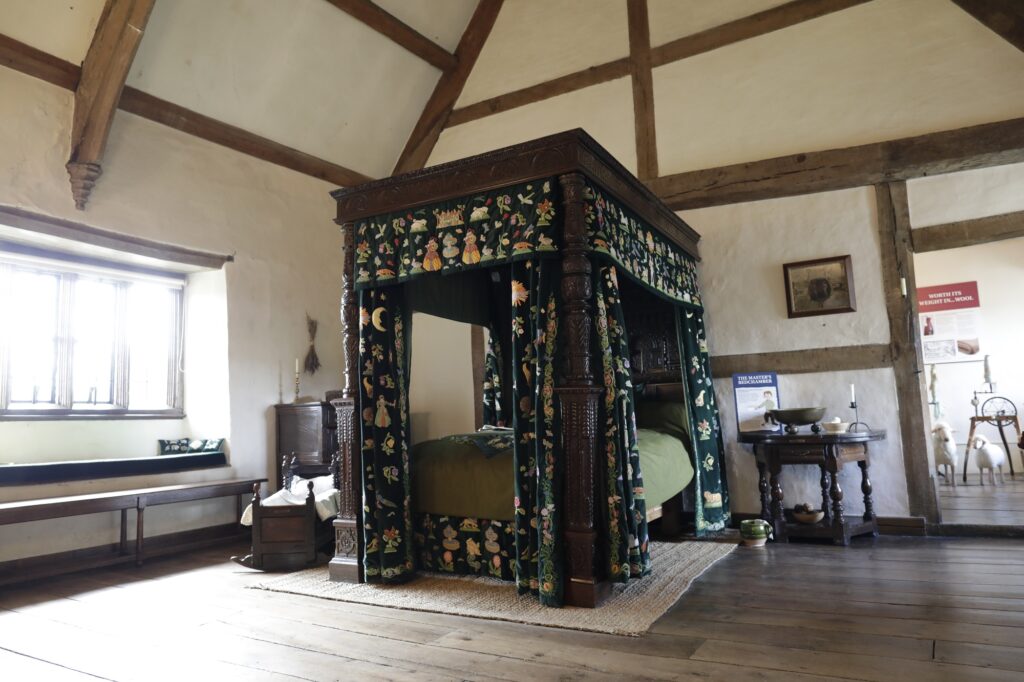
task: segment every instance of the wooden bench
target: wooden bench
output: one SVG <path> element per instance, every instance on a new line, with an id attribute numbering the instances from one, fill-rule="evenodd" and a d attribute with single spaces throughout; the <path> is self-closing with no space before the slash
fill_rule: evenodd
<path id="1" fill-rule="evenodd" d="M 5 525 L 107 512 L 120 511 L 120 538 L 116 553 L 111 555 L 106 547 L 64 553 L 71 561 L 64 567 L 52 565 L 61 555 L 14 560 L 0 564 L 0 585 L 13 582 L 100 566 L 133 561 L 140 566 L 145 558 L 144 529 L 145 511 L 147 507 L 228 496 L 236 496 L 236 522 L 240 522 L 242 511 L 246 502 L 252 495 L 253 486 L 266 482 L 266 479 L 233 479 L 221 481 L 192 483 L 71 496 L 0 503 L 0 525 Z M 128 549 L 128 511 L 133 509 L 137 511 L 134 552 Z M 32 575 L 23 575 L 30 570 Z"/>

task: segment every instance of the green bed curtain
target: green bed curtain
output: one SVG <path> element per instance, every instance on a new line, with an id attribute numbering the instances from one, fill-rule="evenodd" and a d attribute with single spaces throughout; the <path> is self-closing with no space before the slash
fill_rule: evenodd
<path id="1" fill-rule="evenodd" d="M 725 528 L 730 519 L 728 490 L 723 458 L 724 450 L 717 403 L 712 380 L 702 311 L 680 306 L 677 310 L 677 336 L 679 340 L 691 423 L 690 434 L 694 451 L 695 519 L 697 536 L 703 536 Z"/>
<path id="2" fill-rule="evenodd" d="M 360 394 L 364 505 L 364 571 L 367 582 L 400 582 L 411 576 L 414 570 L 414 555 L 409 466 L 409 417 L 408 394 L 409 363 L 403 290 L 400 286 L 359 291 L 360 319 Z"/>
<path id="3" fill-rule="evenodd" d="M 634 407 L 635 401 L 631 377 L 629 347 L 615 266 L 595 267 L 594 280 L 597 337 L 605 391 L 603 403 L 604 430 L 602 443 L 606 458 L 606 470 L 603 482 L 606 492 L 605 517 L 608 529 L 609 576 L 613 582 L 626 582 L 631 577 L 639 577 L 651 572 L 643 481 L 640 463 Z"/>
<path id="4" fill-rule="evenodd" d="M 502 382 L 503 358 L 497 325 L 492 323 L 488 327 L 488 337 L 485 351 L 482 394 L 483 410 L 483 424 L 491 426 L 506 426 L 506 420 L 502 406 Z"/>
<path id="5" fill-rule="evenodd" d="M 511 301 L 514 311 L 511 348 L 513 369 L 513 410 L 515 486 L 515 575 L 519 594 L 536 593 L 542 605 L 561 606 L 563 593 L 563 566 L 561 528 L 561 500 L 562 478 L 560 408 L 555 393 L 555 358 L 558 339 L 558 314 L 556 290 L 561 270 L 557 261 L 532 260 L 513 263 L 512 268 Z"/>

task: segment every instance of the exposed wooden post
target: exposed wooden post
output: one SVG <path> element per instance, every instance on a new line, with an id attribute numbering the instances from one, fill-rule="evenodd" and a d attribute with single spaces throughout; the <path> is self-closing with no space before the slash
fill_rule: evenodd
<path id="1" fill-rule="evenodd" d="M 460 41 L 455 53 L 457 63 L 455 67 L 443 73 L 413 130 L 394 169 L 394 174 L 420 169 L 425 166 L 447 122 L 500 11 L 503 0 L 479 0 L 477 7 Z"/>
<path id="2" fill-rule="evenodd" d="M 648 8 L 647 0 L 627 0 L 627 11 L 634 112 L 634 120 L 637 160 L 638 177 L 643 180 L 658 177 L 658 170 L 650 38 Z"/>
<path id="3" fill-rule="evenodd" d="M 570 503 L 564 516 L 567 579 L 564 589 L 564 600 L 567 605 L 594 607 L 607 596 L 609 590 L 603 558 L 597 548 L 599 515 L 595 503 L 596 464 L 598 460 L 597 428 L 600 396 L 603 390 L 594 379 L 591 348 L 593 305 L 592 267 L 586 252 L 587 244 L 583 201 L 584 179 L 579 172 L 560 176 L 564 211 L 564 236 L 561 285 L 562 309 L 560 330 L 565 357 L 564 374 L 555 390 L 561 404 L 565 467 L 566 500 Z"/>
<path id="4" fill-rule="evenodd" d="M 84 210 L 94 184 L 102 172 L 101 162 L 110 129 L 127 76 L 155 0 L 108 0 L 100 17 L 94 37 L 82 66 L 81 76 L 76 89 L 71 141 L 71 155 L 66 167 L 70 180 L 76 208 Z"/>
<path id="5" fill-rule="evenodd" d="M 359 342 L 359 321 L 357 297 L 354 288 L 355 229 L 353 223 L 343 223 L 341 227 L 343 258 L 341 310 L 344 375 L 342 397 L 331 401 L 337 415 L 338 459 L 338 473 L 340 497 L 339 516 L 334 522 L 335 536 L 335 552 L 329 566 L 330 579 L 336 581 L 363 582 L 362 553 L 362 480 L 361 443 L 358 408 Z"/>
<path id="6" fill-rule="evenodd" d="M 911 516 L 922 516 L 932 523 L 940 522 L 935 480 L 932 472 L 931 440 L 927 435 L 930 422 L 926 410 L 926 390 L 920 341 L 917 331 L 917 300 L 906 182 L 880 184 L 875 187 L 883 284 L 890 329 L 890 344 L 896 385 L 902 446 L 910 512 Z"/>

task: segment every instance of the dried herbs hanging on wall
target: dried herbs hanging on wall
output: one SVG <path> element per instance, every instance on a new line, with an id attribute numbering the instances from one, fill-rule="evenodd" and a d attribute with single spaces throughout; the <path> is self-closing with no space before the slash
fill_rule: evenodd
<path id="1" fill-rule="evenodd" d="M 304 364 L 305 371 L 312 375 L 322 366 L 315 349 L 314 343 L 318 327 L 318 321 L 312 318 L 307 313 L 306 316 L 309 339 L 309 349 L 305 357 Z"/>

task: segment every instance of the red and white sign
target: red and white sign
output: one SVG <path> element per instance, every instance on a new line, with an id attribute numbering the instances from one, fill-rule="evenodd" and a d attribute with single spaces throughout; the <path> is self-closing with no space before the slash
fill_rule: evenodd
<path id="1" fill-rule="evenodd" d="M 980 301 L 977 282 L 962 282 L 921 288 L 917 289 L 920 329 L 924 362 L 929 363 L 947 363 L 980 359 L 981 341 Z"/>
<path id="2" fill-rule="evenodd" d="M 923 315 L 931 312 L 980 307 L 977 282 L 964 282 L 952 284 L 918 288 L 918 299 L 919 313 Z"/>

